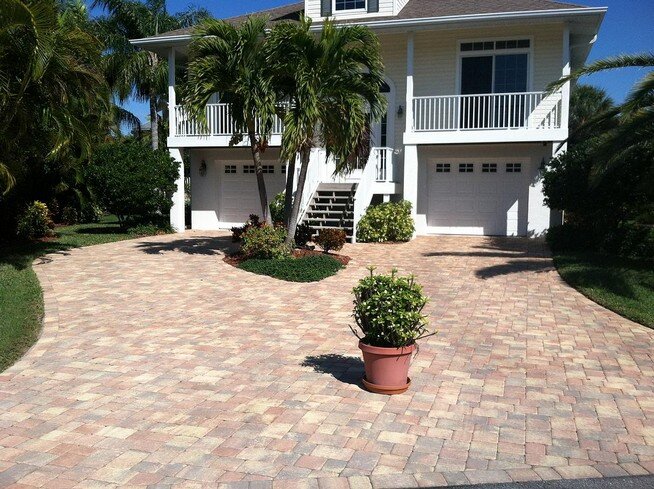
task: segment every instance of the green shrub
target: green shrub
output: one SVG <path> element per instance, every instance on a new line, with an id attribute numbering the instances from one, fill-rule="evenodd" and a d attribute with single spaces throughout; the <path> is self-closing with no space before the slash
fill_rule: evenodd
<path id="1" fill-rule="evenodd" d="M 80 218 L 83 223 L 96 223 L 100 221 L 104 214 L 100 206 L 96 204 L 90 204 L 90 203 L 83 206 L 81 211 Z"/>
<path id="2" fill-rule="evenodd" d="M 363 334 L 362 338 L 353 330 L 363 343 L 373 346 L 397 348 L 410 345 L 420 339 L 436 333 L 429 333 L 427 329 L 427 317 L 421 312 L 428 301 L 422 291 L 422 287 L 414 281 L 413 276 L 405 277 L 399 277 L 396 270 L 392 271 L 390 275 L 374 275 L 374 268 L 370 267 L 370 276 L 363 278 L 353 290 L 354 296 L 354 317 L 357 325 Z"/>
<path id="3" fill-rule="evenodd" d="M 79 223 L 79 215 L 78 210 L 71 206 L 68 206 L 63 209 L 61 218 L 62 222 L 69 225 L 73 225 Z"/>
<path id="4" fill-rule="evenodd" d="M 170 225 L 141 224 L 136 226 L 132 227 L 127 230 L 128 234 L 133 235 L 139 237 L 152 236 L 172 233 L 173 231 Z"/>
<path id="5" fill-rule="evenodd" d="M 294 239 L 296 246 L 301 247 L 305 247 L 308 242 L 312 240 L 315 233 L 315 231 L 308 223 L 302 223 L 297 225 Z"/>
<path id="6" fill-rule="evenodd" d="M 319 245 L 323 249 L 325 253 L 329 253 L 330 250 L 338 251 L 342 249 L 346 242 L 347 237 L 345 231 L 342 229 L 323 229 L 319 231 L 319 235 L 315 239 L 315 243 Z"/>
<path id="7" fill-rule="evenodd" d="M 277 194 L 270 203 L 270 210 L 272 222 L 276 224 L 279 223 L 284 223 L 285 194 L 285 192 L 280 192 L 282 193 Z"/>
<path id="8" fill-rule="evenodd" d="M 411 213 L 411 203 L 408 201 L 395 202 L 390 202 L 368 207 L 364 215 L 359 222 L 357 228 L 357 240 L 363 242 L 384 242 L 409 241 L 412 237 L 415 230 L 414 222 Z"/>
<path id="9" fill-rule="evenodd" d="M 333 275 L 343 268 L 342 263 L 330 256 L 322 255 L 313 255 L 295 259 L 290 257 L 286 258 L 273 260 L 259 259 L 253 259 L 242 262 L 238 267 L 250 272 L 273 277 L 282 280 L 294 282 L 313 282 L 318 281 Z"/>
<path id="10" fill-rule="evenodd" d="M 266 225 L 259 227 L 252 227 L 245 231 L 242 236 L 242 240 L 243 244 L 241 250 L 242 254 L 247 258 L 271 259 L 276 258 L 281 258 L 289 255 L 291 250 L 285 244 L 285 240 L 287 235 L 286 230 L 282 227 L 274 227 Z"/>
<path id="11" fill-rule="evenodd" d="M 17 225 L 17 233 L 19 237 L 32 240 L 42 238 L 50 234 L 51 230 L 54 226 L 50 216 L 49 210 L 45 204 L 39 201 L 34 201 L 23 213 L 19 218 Z"/>
<path id="12" fill-rule="evenodd" d="M 261 227 L 266 224 L 260 220 L 259 216 L 254 214 L 250 214 L 248 219 L 243 226 L 236 226 L 231 228 L 233 242 L 240 242 L 244 233 L 248 230 L 253 227 Z"/>
<path id="13" fill-rule="evenodd" d="M 132 139 L 103 144 L 95 151 L 93 160 L 86 170 L 88 179 L 101 205 L 109 212 L 117 215 L 122 225 L 127 222 L 156 224 L 168 222 L 170 209 L 172 205 L 171 198 L 177 187 L 178 164 L 164 150 L 152 150 L 146 143 Z"/>

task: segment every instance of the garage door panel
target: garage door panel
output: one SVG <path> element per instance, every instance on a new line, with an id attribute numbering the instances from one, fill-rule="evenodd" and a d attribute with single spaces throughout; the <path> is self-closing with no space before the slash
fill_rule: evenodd
<path id="1" fill-rule="evenodd" d="M 221 222 L 234 223 L 246 222 L 250 214 L 261 214 L 256 173 L 244 173 L 244 164 L 227 163 L 236 167 L 235 173 L 225 173 L 224 164 L 222 169 L 220 190 L 221 194 L 220 218 Z M 281 173 L 280 165 L 274 165 L 274 173 L 263 174 L 269 200 L 283 190 L 285 185 L 285 175 Z"/>
<path id="2" fill-rule="evenodd" d="M 522 173 L 505 173 L 505 164 L 496 164 L 497 172 L 482 172 L 482 163 L 474 163 L 474 172 L 458 172 L 458 164 L 451 164 L 452 172 L 448 173 L 436 172 L 436 163 L 429 163 L 428 168 L 428 202 L 427 225 L 432 231 L 451 234 L 496 235 L 516 234 L 518 227 L 518 203 L 525 184 Z"/>

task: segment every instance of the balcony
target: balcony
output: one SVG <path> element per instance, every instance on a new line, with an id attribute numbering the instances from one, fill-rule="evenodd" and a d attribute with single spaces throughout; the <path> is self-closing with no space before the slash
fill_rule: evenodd
<path id="1" fill-rule="evenodd" d="M 411 132 L 405 135 L 405 143 L 410 144 L 483 143 L 508 142 L 557 141 L 567 139 L 567 129 L 563 112 L 563 100 L 562 91 L 549 94 L 545 92 L 527 92 L 525 93 L 511 93 L 414 97 L 412 106 L 413 122 Z"/>
<path id="2" fill-rule="evenodd" d="M 202 124 L 193 118 L 186 107 L 178 105 L 174 107 L 171 119 L 171 129 L 169 147 L 207 147 L 211 146 L 222 147 L 229 146 L 230 142 L 235 131 L 234 123 L 231 112 L 231 104 L 221 103 L 207 105 L 205 110 L 206 124 Z M 269 146 L 280 146 L 283 129 L 283 122 L 277 115 L 274 119 Z M 249 142 L 244 140 L 240 145 L 249 145 Z M 257 123 L 257 133 L 259 128 Z"/>

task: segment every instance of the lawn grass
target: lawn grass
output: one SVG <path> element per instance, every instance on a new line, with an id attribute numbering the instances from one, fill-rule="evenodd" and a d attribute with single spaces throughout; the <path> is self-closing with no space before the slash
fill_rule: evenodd
<path id="1" fill-rule="evenodd" d="M 344 266 L 341 262 L 334 258 L 326 255 L 311 255 L 298 258 L 270 259 L 249 259 L 239 264 L 238 267 L 244 270 L 261 275 L 265 275 L 282 280 L 293 282 L 314 282 L 322 280 L 337 273 Z"/>
<path id="2" fill-rule="evenodd" d="M 118 241 L 137 237 L 136 235 L 121 230 L 115 217 L 109 216 L 95 224 L 85 224 L 56 228 L 56 238 L 52 240 L 26 243 L 12 243 L 5 245 L 0 244 L 0 371 L 4 370 L 18 360 L 38 338 L 40 332 L 43 313 L 43 301 L 41 288 L 31 265 L 34 259 L 45 254 L 72 248 Z"/>
<path id="3" fill-rule="evenodd" d="M 559 253 L 554 256 L 554 263 L 563 279 L 570 285 L 595 302 L 629 319 L 654 329 L 654 260 L 632 259 L 588 253 Z"/>

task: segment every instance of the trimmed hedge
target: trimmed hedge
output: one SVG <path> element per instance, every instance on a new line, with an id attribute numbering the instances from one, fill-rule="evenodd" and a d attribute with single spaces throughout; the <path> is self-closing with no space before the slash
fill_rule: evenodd
<path id="1" fill-rule="evenodd" d="M 292 282 L 314 282 L 322 280 L 337 273 L 343 266 L 338 260 L 326 255 L 314 255 L 298 258 L 266 259 L 253 259 L 247 260 L 239 264 L 238 267 L 243 270 L 261 275 L 265 275 L 282 280 Z"/>
<path id="2" fill-rule="evenodd" d="M 415 230 L 415 226 L 411 213 L 412 204 L 408 201 L 401 201 L 399 202 L 390 202 L 368 207 L 364 215 L 359 222 L 357 228 L 357 241 L 362 242 L 385 242 L 410 241 Z"/>

